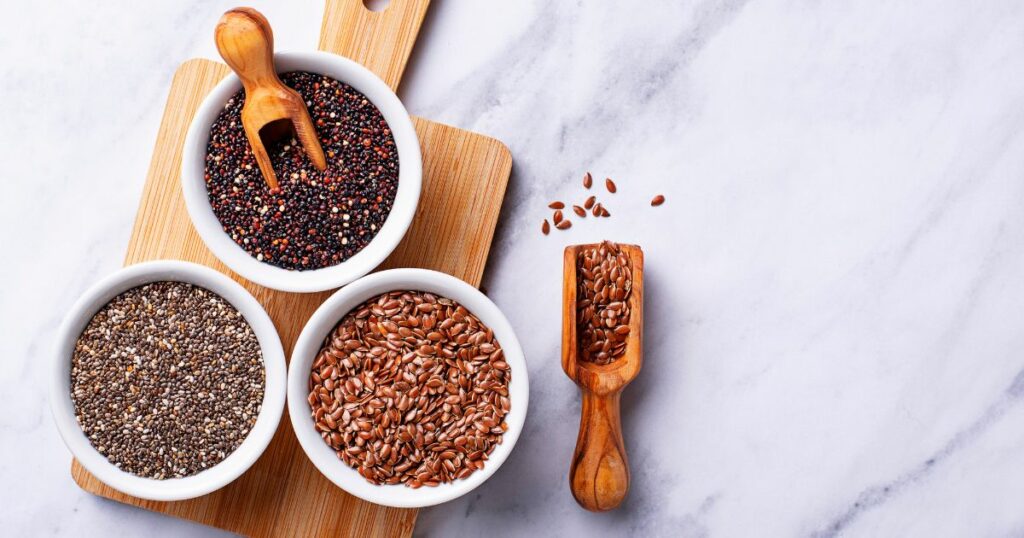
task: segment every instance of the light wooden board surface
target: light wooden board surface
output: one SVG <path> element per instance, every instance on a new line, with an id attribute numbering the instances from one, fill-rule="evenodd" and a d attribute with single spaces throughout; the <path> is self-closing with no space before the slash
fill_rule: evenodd
<path id="1" fill-rule="evenodd" d="M 84 490 L 112 499 L 250 536 L 410 536 L 418 511 L 377 506 L 346 494 L 323 477 L 302 453 L 285 412 L 274 438 L 264 455 L 243 476 L 217 492 L 190 501 L 156 502 L 131 497 L 106 486 L 74 461 L 71 475 Z M 414 117 L 423 155 L 423 189 L 420 204 L 408 234 L 380 268 L 419 267 L 448 272 L 476 286 L 480 283 L 511 168 L 511 155 L 505 146 L 495 139 Z M 278 330 L 288 357 L 306 320 L 330 293 L 292 294 L 263 288 L 231 272 L 208 251 L 189 221 L 180 186 L 181 151 L 188 126 L 203 97 L 230 71 L 224 64 L 205 60 L 192 60 L 180 66 L 173 80 L 125 261 L 126 265 L 154 259 L 180 259 L 211 266 L 243 284 L 263 304 Z M 393 88 L 397 86 L 429 0 L 395 0 L 385 13 L 368 13 L 357 0 L 328 0 L 321 48 L 357 58 L 383 77 Z M 374 39 L 339 41 L 329 36 L 368 35 Z M 330 23 L 352 25 L 344 30 L 328 32 Z M 384 47 L 374 38 L 388 40 Z M 366 51 L 380 50 L 380 57 Z"/>

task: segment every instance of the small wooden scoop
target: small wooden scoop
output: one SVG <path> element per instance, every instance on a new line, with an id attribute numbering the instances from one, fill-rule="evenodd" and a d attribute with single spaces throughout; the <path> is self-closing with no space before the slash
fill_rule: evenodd
<path id="1" fill-rule="evenodd" d="M 606 511 L 618 507 L 628 492 L 630 477 L 620 422 L 620 393 L 639 373 L 642 363 L 643 293 L 643 253 L 638 245 L 618 245 L 630 260 L 632 267 L 632 287 L 629 302 L 630 311 L 629 334 L 623 355 L 606 365 L 589 362 L 578 356 L 576 297 L 577 293 L 577 258 L 584 249 L 595 245 L 576 245 L 567 247 L 564 252 L 563 337 L 562 366 L 567 375 L 577 383 L 582 392 L 582 409 L 579 434 L 570 470 L 570 485 L 574 497 L 583 508 L 593 511 Z"/>
<path id="2" fill-rule="evenodd" d="M 273 35 L 269 23 L 262 14 L 252 8 L 235 8 L 225 13 L 217 24 L 215 38 L 219 53 L 240 79 L 244 87 L 246 96 L 241 115 L 242 122 L 246 135 L 263 176 L 271 190 L 278 187 L 277 179 L 264 144 L 288 136 L 296 135 L 313 165 L 323 171 L 327 166 L 325 156 L 302 96 L 282 83 L 275 70 L 273 54 Z"/>

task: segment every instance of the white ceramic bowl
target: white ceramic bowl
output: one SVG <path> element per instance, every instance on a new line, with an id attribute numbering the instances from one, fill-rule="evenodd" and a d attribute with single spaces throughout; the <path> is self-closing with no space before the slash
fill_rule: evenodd
<path id="1" fill-rule="evenodd" d="M 321 473 L 348 493 L 377 504 L 406 508 L 429 506 L 449 501 L 469 492 L 484 482 L 502 465 L 513 449 L 524 425 L 529 399 L 529 379 L 523 352 L 510 324 L 494 303 L 477 289 L 451 275 L 423 269 L 395 269 L 375 273 L 362 278 L 341 289 L 325 301 L 306 324 L 295 346 L 289 366 L 288 391 L 288 409 L 294 431 L 304 451 Z M 483 468 L 463 479 L 433 487 L 426 486 L 416 489 L 401 485 L 373 485 L 343 462 L 315 430 L 307 398 L 311 367 L 327 335 L 348 312 L 366 300 L 383 293 L 396 290 L 413 290 L 429 292 L 449 298 L 463 305 L 494 331 L 512 373 L 509 392 L 512 407 L 505 420 L 509 427 Z"/>
<path id="2" fill-rule="evenodd" d="M 256 260 L 226 234 L 211 207 L 204 178 L 205 160 L 210 128 L 230 96 L 242 88 L 237 76 L 231 74 L 218 84 L 200 105 L 189 128 L 183 149 L 181 178 L 185 201 L 193 224 L 207 246 L 217 257 L 235 272 L 252 281 L 273 289 L 294 292 L 312 292 L 336 288 L 367 274 L 391 253 L 405 234 L 417 209 L 422 181 L 422 161 L 418 139 L 409 114 L 393 91 L 378 77 L 360 64 L 340 56 L 324 52 L 290 52 L 275 54 L 276 67 L 280 73 L 302 70 L 326 75 L 348 84 L 365 95 L 381 112 L 392 132 L 398 152 L 399 180 L 396 196 L 390 214 L 372 241 L 358 253 L 340 264 L 315 270 L 297 271 L 284 269 Z"/>
<path id="3" fill-rule="evenodd" d="M 248 469 L 264 451 L 276 431 L 284 407 L 286 370 L 283 348 L 273 323 L 256 299 L 240 285 L 226 276 L 205 266 L 179 261 L 156 261 L 129 266 L 114 273 L 92 286 L 71 308 L 59 329 L 51 365 L 50 394 L 51 407 L 59 432 L 68 448 L 84 467 L 104 483 L 127 494 L 150 500 L 169 501 L 193 498 L 217 490 L 235 479 Z M 254 331 L 262 351 L 266 375 L 265 392 L 261 411 L 253 428 L 239 447 L 219 464 L 189 477 L 160 480 L 141 477 L 121 470 L 112 464 L 91 445 L 76 419 L 70 392 L 71 357 L 79 335 L 94 315 L 114 297 L 134 287 L 157 281 L 177 281 L 190 283 L 218 294 L 241 313 Z"/>

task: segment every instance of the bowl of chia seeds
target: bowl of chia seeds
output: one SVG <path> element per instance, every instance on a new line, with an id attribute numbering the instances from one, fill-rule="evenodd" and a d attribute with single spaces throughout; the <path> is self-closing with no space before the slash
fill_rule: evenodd
<path id="1" fill-rule="evenodd" d="M 356 62 L 325 52 L 275 53 L 275 62 L 282 81 L 304 97 L 327 160 L 326 170 L 316 170 L 296 139 L 287 137 L 267 146 L 280 186 L 272 190 L 266 185 L 239 120 L 245 96 L 239 79 L 232 73 L 216 86 L 200 105 L 188 132 L 183 150 L 181 177 L 186 205 L 195 228 L 211 251 L 232 270 L 252 281 L 271 288 L 295 292 L 315 292 L 339 287 L 368 273 L 392 252 L 406 233 L 418 206 L 422 179 L 422 161 L 419 142 L 409 114 L 393 91 L 377 76 Z"/>
<path id="2" fill-rule="evenodd" d="M 288 410 L 293 429 L 305 453 L 324 476 L 349 493 L 373 503 L 403 508 L 422 507 L 446 502 L 470 492 L 492 476 L 511 453 L 522 430 L 528 408 L 529 382 L 525 359 L 513 329 L 498 307 L 477 289 L 450 275 L 423 269 L 396 269 L 372 273 L 342 288 L 325 301 L 306 324 L 293 350 L 288 375 Z"/>
<path id="3" fill-rule="evenodd" d="M 50 404 L 60 435 L 76 459 L 99 480 L 124 493 L 149 500 L 170 501 L 197 497 L 223 487 L 246 471 L 264 451 L 278 427 L 286 394 L 286 369 L 282 345 L 272 321 L 255 298 L 238 283 L 208 267 L 177 261 L 154 261 L 125 267 L 94 285 L 74 304 L 59 329 L 51 367 Z"/>

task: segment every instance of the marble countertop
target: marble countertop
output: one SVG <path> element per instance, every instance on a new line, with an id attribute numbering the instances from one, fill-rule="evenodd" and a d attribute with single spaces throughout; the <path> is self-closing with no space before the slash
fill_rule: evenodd
<path id="1" fill-rule="evenodd" d="M 1024 536 L 1024 164 L 1024 5 L 1011 1 L 813 2 L 718 0 L 601 3 L 434 1 L 400 92 L 412 113 L 496 137 L 511 147 L 515 165 L 484 284 L 520 335 L 529 361 L 532 394 L 527 427 L 512 456 L 490 481 L 463 499 L 421 511 L 417 536 Z M 76 488 L 68 472 L 70 457 L 52 425 L 44 388 L 51 338 L 65 310 L 86 287 L 121 264 L 173 70 L 190 56 L 216 57 L 210 34 L 219 14 L 237 2 L 119 1 L 96 3 L 14 2 L 0 19 L 0 88 L 8 129 L 0 148 L 4 170 L 3 246 L 0 360 L 0 520 L 9 535 L 222 535 L 219 531 L 93 497 Z M 632 492 L 622 509 L 603 515 L 582 511 L 568 493 L 567 470 L 575 439 L 580 398 L 559 367 L 561 251 L 566 244 L 605 238 L 642 244 L 647 255 L 645 368 L 623 397 L 624 428 L 633 472 Z M 582 199 L 579 179 L 586 170 L 617 179 L 619 194 L 605 197 L 613 218 L 579 222 L 568 232 L 540 235 L 547 201 Z M 315 47 L 322 3 L 252 1 L 273 22 L 279 50 Z M 669 200 L 657 210 L 647 204 L 659 192 Z"/>

